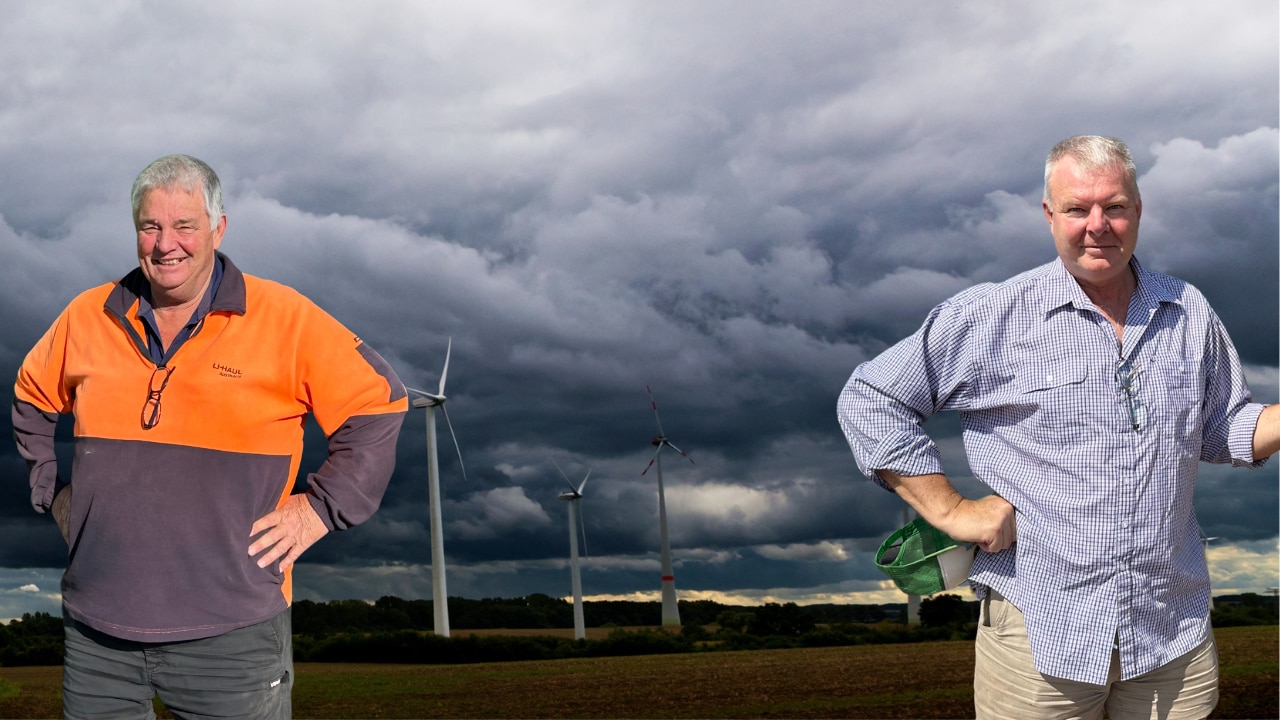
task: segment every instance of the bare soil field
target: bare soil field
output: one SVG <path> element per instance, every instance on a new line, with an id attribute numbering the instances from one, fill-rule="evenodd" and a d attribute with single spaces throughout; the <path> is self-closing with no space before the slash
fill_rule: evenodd
<path id="1" fill-rule="evenodd" d="M 440 665 L 298 664 L 294 697 L 295 718 L 972 718 L 972 642 L 931 643 L 743 652 L 721 652 L 554 661 Z M 1277 688 L 1280 683 L 1276 626 L 1220 629 L 1217 633 L 1222 669 L 1222 698 L 1214 718 L 1277 718 Z M 60 667 L 0 668 L 0 718 L 45 718 L 61 716 Z"/>

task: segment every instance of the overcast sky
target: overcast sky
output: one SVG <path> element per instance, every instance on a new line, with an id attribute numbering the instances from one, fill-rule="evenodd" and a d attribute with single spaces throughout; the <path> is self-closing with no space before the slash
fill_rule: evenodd
<path id="1" fill-rule="evenodd" d="M 127 193 L 134 177 L 154 157 L 180 151 L 210 162 L 224 182 L 229 223 L 222 249 L 246 272 L 285 282 L 311 297 L 387 357 L 408 385 L 433 389 L 452 337 L 448 409 L 466 463 L 465 481 L 446 437 L 440 439 L 449 594 L 476 598 L 569 593 L 567 520 L 555 460 L 576 480 L 587 472 L 585 595 L 656 599 L 659 587 L 656 478 L 645 470 L 656 429 L 645 386 L 654 390 L 667 435 L 695 460 L 663 463 L 677 588 L 682 597 L 741 602 L 896 601 L 871 559 L 876 545 L 899 523 L 901 503 L 860 476 L 835 420 L 835 398 L 855 366 L 917 328 L 930 307 L 975 282 L 1000 280 L 1055 257 L 1040 205 L 1044 154 L 1061 138 L 1086 132 L 1119 136 L 1134 150 L 1144 202 L 1139 260 L 1198 285 L 1232 333 L 1258 401 L 1277 401 L 1278 13 L 1276 1 L 890 3 L 884 2 L 172 2 L 121 0 L 107 3 L 5 2 L 0 8 L 0 376 L 12 378 L 25 354 L 72 296 L 137 266 Z M 364 526 L 322 539 L 294 574 L 298 598 L 430 597 L 424 412 L 412 412 L 400 438 L 397 470 L 380 512 Z M 1268 591 L 1277 579 L 1277 468 L 1255 471 L 1203 466 L 1195 507 L 1208 536 L 1215 592 Z M 9 443 L 0 449 L 0 617 L 57 608 L 64 548 L 50 520 L 29 510 L 25 465 Z M 965 465 L 955 417 L 930 422 L 957 483 L 970 495 L 983 492 Z M 310 437 L 304 469 L 317 467 L 324 438 Z"/>

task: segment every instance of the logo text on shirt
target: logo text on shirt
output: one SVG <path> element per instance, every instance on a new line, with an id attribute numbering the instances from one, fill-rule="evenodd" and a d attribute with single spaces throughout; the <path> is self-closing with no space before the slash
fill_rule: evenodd
<path id="1" fill-rule="evenodd" d="M 238 369 L 215 362 L 213 364 L 213 368 L 218 371 L 220 376 L 232 378 L 240 378 L 242 375 L 242 371 Z"/>

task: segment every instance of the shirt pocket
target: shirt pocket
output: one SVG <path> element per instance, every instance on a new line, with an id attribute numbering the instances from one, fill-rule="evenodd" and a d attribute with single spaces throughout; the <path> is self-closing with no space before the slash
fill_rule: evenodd
<path id="1" fill-rule="evenodd" d="M 1202 425 L 1203 384 L 1195 366 L 1184 362 L 1151 363 L 1146 377 L 1144 399 L 1151 407 L 1150 420 L 1152 424 L 1163 428 L 1177 439 L 1199 438 Z"/>
<path id="2" fill-rule="evenodd" d="M 1088 367 L 1069 358 L 1056 361 L 1032 365 L 1020 372 L 1018 383 L 1020 404 L 1026 409 L 1024 429 L 1036 442 L 1057 445 L 1077 442 L 1084 433 L 1088 413 L 1085 383 L 1088 378 Z"/>

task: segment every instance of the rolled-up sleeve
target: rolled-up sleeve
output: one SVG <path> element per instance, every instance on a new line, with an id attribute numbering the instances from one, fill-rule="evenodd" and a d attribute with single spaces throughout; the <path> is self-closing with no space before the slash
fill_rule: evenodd
<path id="1" fill-rule="evenodd" d="M 1205 372 L 1204 407 L 1205 418 L 1201 460 L 1214 463 L 1228 463 L 1238 467 L 1261 467 L 1267 459 L 1256 460 L 1253 456 L 1253 438 L 1259 417 L 1265 405 L 1253 402 L 1236 349 L 1220 319 L 1211 313 L 1204 357 Z"/>
<path id="2" fill-rule="evenodd" d="M 943 472 L 939 449 L 923 428 L 924 421 L 963 395 L 970 369 L 964 350 L 964 325 L 955 309 L 944 303 L 933 310 L 919 330 L 855 370 L 840 395 L 837 404 L 838 419 L 860 470 L 879 485 L 889 489 L 875 471 L 883 469 L 908 476 Z"/>

